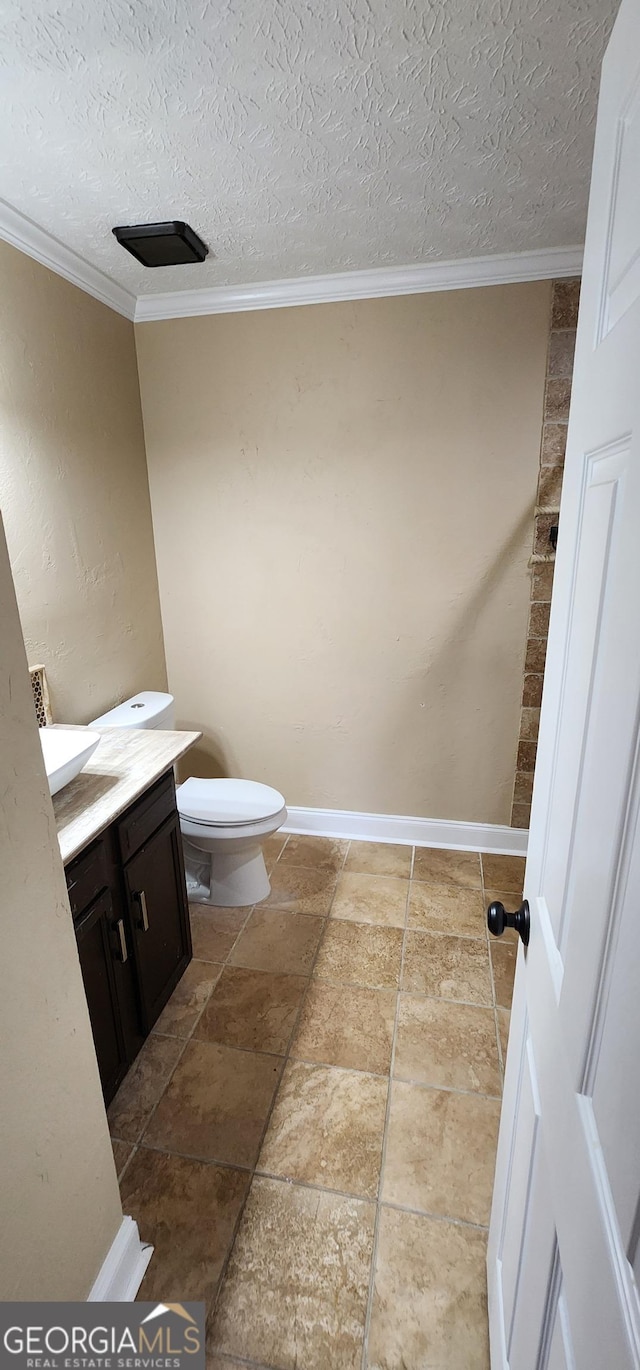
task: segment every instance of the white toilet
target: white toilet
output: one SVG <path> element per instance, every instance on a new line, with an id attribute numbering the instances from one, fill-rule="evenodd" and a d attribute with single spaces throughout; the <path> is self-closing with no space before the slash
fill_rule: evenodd
<path id="1" fill-rule="evenodd" d="M 264 839 L 281 827 L 287 816 L 284 797 L 276 790 L 258 782 L 235 779 L 206 779 L 190 778 L 177 788 L 176 795 L 183 841 L 188 894 L 192 901 L 227 907 L 247 906 L 265 899 L 271 890 L 261 849 Z M 168 693 L 142 692 L 92 721 L 90 726 L 171 729 L 174 725 L 174 698 Z"/>

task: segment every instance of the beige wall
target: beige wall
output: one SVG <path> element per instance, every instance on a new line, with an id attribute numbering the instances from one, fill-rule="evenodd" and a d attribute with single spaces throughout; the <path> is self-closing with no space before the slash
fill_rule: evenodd
<path id="1" fill-rule="evenodd" d="M 409 297 L 142 324 L 136 334 L 169 679 L 181 723 L 203 727 L 206 739 L 192 770 L 248 776 L 277 785 L 291 804 L 508 823 L 515 763 L 529 590 L 527 570 L 537 475 L 550 295 L 548 282 Z"/>
<path id="2" fill-rule="evenodd" d="M 2 296 L 2 329 L 0 335 L 0 497 L 29 662 L 46 664 L 56 720 L 83 723 L 140 688 L 165 688 L 166 681 L 133 330 L 131 323 L 12 247 L 0 241 L 0 289 Z"/>
<path id="3" fill-rule="evenodd" d="M 85 1299 L 120 1225 L 122 1213 L 50 798 L 40 749 L 21 632 L 2 526 L 0 521 L 0 755 L 3 761 L 0 794 L 0 848 L 3 988 L 0 997 L 0 1153 L 2 1160 L 0 1184 L 0 1300 Z"/>

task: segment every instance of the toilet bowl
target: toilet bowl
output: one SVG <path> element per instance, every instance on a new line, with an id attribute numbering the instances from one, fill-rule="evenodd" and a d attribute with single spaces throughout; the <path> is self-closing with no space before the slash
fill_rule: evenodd
<path id="1" fill-rule="evenodd" d="M 236 779 L 211 780 L 191 778 L 178 787 L 176 795 L 183 841 L 188 890 L 193 901 L 228 907 L 246 906 L 265 899 L 271 890 L 262 850 L 262 841 L 284 824 L 287 814 L 284 798 L 278 791 L 261 783 Z"/>
<path id="2" fill-rule="evenodd" d="M 236 779 L 208 779 L 190 778 L 175 789 L 183 843 L 188 897 L 193 902 L 230 907 L 240 907 L 256 903 L 269 896 L 270 886 L 262 851 L 263 840 L 282 826 L 287 816 L 284 797 L 276 790 L 259 782 Z M 94 720 L 90 726 L 171 729 L 174 725 L 174 698 L 168 693 L 142 692 Z"/>

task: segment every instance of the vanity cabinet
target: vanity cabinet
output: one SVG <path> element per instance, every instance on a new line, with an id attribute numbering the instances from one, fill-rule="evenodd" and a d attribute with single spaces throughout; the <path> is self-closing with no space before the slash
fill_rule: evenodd
<path id="1" fill-rule="evenodd" d="M 103 1092 L 107 1100 L 113 1096 L 127 1068 L 127 1055 L 119 1008 L 114 971 L 114 937 L 117 925 L 111 893 L 106 889 L 79 918 L 75 928 L 83 980 L 86 993 Z"/>
<path id="2" fill-rule="evenodd" d="M 186 953 L 188 934 L 188 910 L 185 915 L 187 927 L 177 908 L 177 891 L 184 889 L 184 879 L 179 821 L 177 816 L 166 821 L 124 868 L 128 922 L 133 932 L 133 951 L 135 960 L 143 1026 L 146 1032 L 150 1031 L 190 958 Z"/>
<path id="3" fill-rule="evenodd" d="M 192 954 L 179 818 L 176 808 L 173 775 L 171 771 L 141 796 L 123 815 L 66 868 L 67 886 L 105 1102 L 110 1101 L 188 964 Z"/>

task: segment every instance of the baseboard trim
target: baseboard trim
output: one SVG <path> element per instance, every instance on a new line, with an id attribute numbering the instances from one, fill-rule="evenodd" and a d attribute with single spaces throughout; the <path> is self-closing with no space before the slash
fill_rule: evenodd
<path id="1" fill-rule="evenodd" d="M 528 830 L 498 825 L 430 819 L 398 815 L 388 815 L 339 810 L 288 806 L 289 811 L 282 831 L 304 835 L 313 835 L 356 840 L 374 841 L 511 855 L 527 855 Z"/>
<path id="2" fill-rule="evenodd" d="M 105 1302 L 133 1302 L 153 1253 L 153 1246 L 141 1242 L 137 1224 L 133 1218 L 124 1215 L 119 1229 L 109 1250 L 88 1297 L 88 1301 Z"/>

